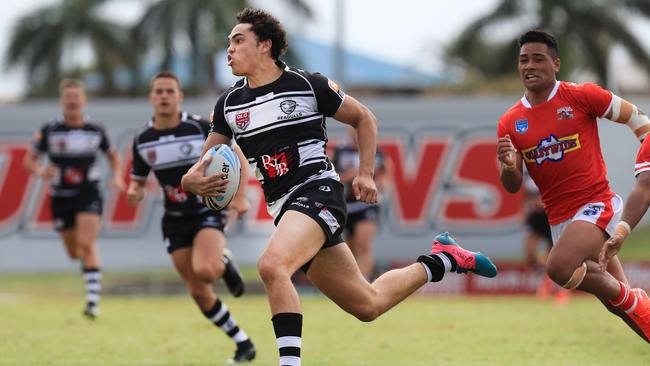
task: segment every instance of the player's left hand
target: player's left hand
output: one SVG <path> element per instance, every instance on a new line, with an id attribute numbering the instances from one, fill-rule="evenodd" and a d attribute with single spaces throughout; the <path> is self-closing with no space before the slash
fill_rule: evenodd
<path id="1" fill-rule="evenodd" d="M 111 179 L 110 186 L 120 192 L 124 192 L 126 188 L 126 185 L 122 177 L 118 175 L 116 175 Z"/>
<path id="2" fill-rule="evenodd" d="M 616 233 L 606 241 L 601 250 L 598 260 L 601 271 L 606 271 L 610 260 L 612 258 L 618 253 L 622 246 L 625 238 L 622 234 Z"/>
<path id="3" fill-rule="evenodd" d="M 360 201 L 371 204 L 375 204 L 378 203 L 378 191 L 374 180 L 372 176 L 368 174 L 358 174 L 354 179 L 352 183 L 352 187 L 355 198 Z"/>

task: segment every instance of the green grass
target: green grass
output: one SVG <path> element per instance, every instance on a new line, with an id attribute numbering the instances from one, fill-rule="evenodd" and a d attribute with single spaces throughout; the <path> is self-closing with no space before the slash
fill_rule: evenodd
<path id="1" fill-rule="evenodd" d="M 328 300 L 318 295 L 303 295 L 304 317 L 303 365 L 451 366 L 556 365 L 650 365 L 650 347 L 589 296 L 575 296 L 564 307 L 530 297 L 412 297 L 373 323 L 362 323 L 342 311 Z M 40 275 L 0 275 L 0 365 L 221 365 L 234 351 L 233 344 L 200 314 L 188 296 L 117 296 L 108 294 L 103 297 L 101 318 L 93 322 L 82 318 L 83 295 L 80 276 L 75 273 Z M 277 365 L 277 353 L 266 297 L 255 295 L 237 299 L 230 297 L 223 298 L 241 325 L 258 346 L 257 365 Z M 107 285 L 130 276 L 148 276 L 144 274 L 107 274 Z M 172 277 L 173 272 L 159 275 Z"/>
<path id="2" fill-rule="evenodd" d="M 627 259 L 632 260 L 650 260 L 650 225 L 637 227 L 625 242 L 618 256 L 623 260 Z"/>

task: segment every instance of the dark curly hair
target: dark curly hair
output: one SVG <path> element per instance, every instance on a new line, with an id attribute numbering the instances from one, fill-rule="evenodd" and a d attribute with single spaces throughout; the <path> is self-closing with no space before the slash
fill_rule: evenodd
<path id="1" fill-rule="evenodd" d="M 236 20 L 241 23 L 251 24 L 251 30 L 256 36 L 259 42 L 260 41 L 272 40 L 271 55 L 274 60 L 279 60 L 286 50 L 288 46 L 286 33 L 281 24 L 274 16 L 265 11 L 253 8 L 245 8 L 237 14 Z"/>
<path id="2" fill-rule="evenodd" d="M 525 44 L 528 43 L 542 43 L 546 44 L 549 50 L 549 54 L 553 59 L 557 59 L 559 56 L 558 44 L 554 36 L 547 32 L 540 30 L 530 30 L 519 37 L 518 42 L 519 49 Z"/>

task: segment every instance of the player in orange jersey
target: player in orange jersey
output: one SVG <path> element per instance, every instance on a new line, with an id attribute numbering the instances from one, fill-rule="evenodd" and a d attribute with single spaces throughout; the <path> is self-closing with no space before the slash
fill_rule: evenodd
<path id="1" fill-rule="evenodd" d="M 647 342 L 650 337 L 650 301 L 639 289 L 632 292 L 617 256 L 612 256 L 606 271 L 601 271 L 597 262 L 604 241 L 614 234 L 622 211 L 622 199 L 610 189 L 600 145 L 596 119 L 601 117 L 626 125 L 642 140 L 650 130 L 650 120 L 632 104 L 592 83 L 578 84 L 555 80 L 560 67 L 557 42 L 552 35 L 541 31 L 529 31 L 519 38 L 518 70 L 526 92 L 521 100 L 502 115 L 498 125 L 497 155 L 501 166 L 501 181 L 507 192 L 517 192 L 522 184 L 522 166 L 523 162 L 540 190 L 551 228 L 554 246 L 547 260 L 547 273 L 552 280 L 567 289 L 579 289 L 594 295 L 613 313 L 619 316 Z"/>

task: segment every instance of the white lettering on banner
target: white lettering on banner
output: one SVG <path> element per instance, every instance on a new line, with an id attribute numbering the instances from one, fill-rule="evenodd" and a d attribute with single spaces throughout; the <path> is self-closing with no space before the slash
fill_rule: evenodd
<path id="1" fill-rule="evenodd" d="M 383 194 L 384 213 L 389 217 L 386 223 L 392 232 L 421 236 L 434 230 L 445 230 L 476 233 L 514 231 L 519 230 L 520 204 L 521 196 L 508 194 L 501 188 L 494 152 L 493 129 L 462 131 L 451 129 L 445 133 L 421 131 L 406 134 L 382 133 L 378 144 L 394 167 L 387 192 Z M 0 195 L 4 203 L 0 207 L 0 235 L 23 229 L 51 230 L 51 216 L 45 195 L 38 197 L 30 204 L 31 210 L 25 209 L 31 196 L 35 196 L 31 182 L 33 178 L 22 169 L 22 159 L 29 149 L 29 140 L 0 141 L 0 158 L 5 161 L 0 172 Z M 117 194 L 107 190 L 104 196 L 106 206 L 103 225 L 111 229 L 102 235 L 119 236 L 134 236 L 134 231 L 142 231 L 150 225 L 157 225 L 158 221 L 146 219 L 151 210 L 161 204 L 157 182 L 150 176 L 147 198 L 136 209 L 128 206 L 125 194 Z M 245 219 L 243 234 L 269 231 L 272 220 L 268 215 L 259 183 L 253 177 L 248 183 L 252 209 Z M 290 172 L 285 151 L 272 155 L 262 155 L 261 164 L 270 178 L 280 177 Z M 124 178 L 129 176 L 131 135 L 118 141 L 125 165 Z M 181 201 L 185 192 L 167 189 L 166 193 Z M 108 181 L 110 174 L 109 169 L 102 169 L 103 181 Z M 13 224 L 16 220 L 37 224 L 20 226 Z M 330 146 L 334 146 L 335 137 L 330 136 Z"/>

